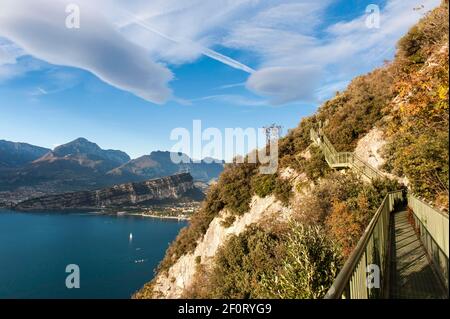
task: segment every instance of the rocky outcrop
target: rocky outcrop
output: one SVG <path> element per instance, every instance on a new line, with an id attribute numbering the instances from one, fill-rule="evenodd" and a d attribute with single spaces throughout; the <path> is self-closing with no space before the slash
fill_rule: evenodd
<path id="1" fill-rule="evenodd" d="M 355 154 L 368 163 L 372 166 L 378 169 L 383 165 L 385 161 L 382 156 L 381 153 L 382 148 L 385 146 L 386 142 L 383 131 L 376 127 L 369 131 L 364 137 L 359 140 L 355 149 Z"/>
<path id="2" fill-rule="evenodd" d="M 383 170 L 382 168 L 386 160 L 382 156 L 383 149 L 387 142 L 384 136 L 384 132 L 378 127 L 374 127 L 372 130 L 367 133 L 364 137 L 359 140 L 355 149 L 355 154 L 368 163 L 373 167 L 377 168 L 386 178 L 393 179 L 397 180 L 400 184 L 409 185 L 409 180 L 405 177 L 399 177 L 389 173 Z"/>
<path id="3" fill-rule="evenodd" d="M 195 188 L 192 176 L 188 173 L 184 173 L 163 178 L 150 180 L 136 183 L 129 183 L 117 185 L 111 187 L 93 191 L 85 191 L 68 193 L 56 195 L 50 195 L 27 200 L 19 203 L 14 208 L 18 210 L 54 210 L 94 208 L 93 209 L 114 207 L 129 206 L 165 200 L 175 200 L 183 197 L 198 196 L 200 191 Z"/>
<path id="4" fill-rule="evenodd" d="M 163 272 L 159 273 L 155 279 L 154 282 L 152 295 L 157 298 L 180 298 L 186 288 L 190 286 L 193 281 L 197 268 L 197 264 L 196 260 L 200 260 L 201 264 L 205 265 L 209 265 L 220 247 L 230 235 L 238 235 L 244 231 L 248 225 L 260 222 L 266 218 L 273 218 L 273 217 L 285 219 L 290 215 L 290 209 L 284 206 L 272 196 L 261 198 L 254 196 L 251 203 L 249 211 L 236 219 L 230 227 L 226 227 L 222 225 L 223 220 L 228 216 L 227 211 L 223 210 L 210 224 L 204 236 L 198 243 L 196 248 L 193 253 L 186 254 L 180 257 L 174 265 L 170 267 L 167 273 Z"/>

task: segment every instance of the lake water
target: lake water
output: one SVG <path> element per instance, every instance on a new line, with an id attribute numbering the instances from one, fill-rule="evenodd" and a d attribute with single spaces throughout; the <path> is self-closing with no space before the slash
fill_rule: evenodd
<path id="1" fill-rule="evenodd" d="M 128 298 L 145 283 L 152 279 L 153 271 L 163 257 L 168 245 L 176 236 L 180 229 L 186 225 L 186 221 L 165 220 L 133 216 L 109 216 L 84 213 L 22 213 L 0 210 L 0 298 Z M 66 284 L 66 267 L 70 264 L 77 264 L 80 270 L 80 288 L 67 289 Z"/>

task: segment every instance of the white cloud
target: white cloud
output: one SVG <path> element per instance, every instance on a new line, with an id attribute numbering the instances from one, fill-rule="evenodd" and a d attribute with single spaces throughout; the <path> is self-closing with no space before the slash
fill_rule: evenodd
<path id="1" fill-rule="evenodd" d="M 171 92 L 167 85 L 172 78 L 172 73 L 167 68 L 152 61 L 144 49 L 128 41 L 111 26 L 107 21 L 103 19 L 84 1 L 79 1 L 82 13 L 81 28 L 77 29 L 68 29 L 65 25 L 66 14 L 65 9 L 69 1 L 41 0 L 28 1 L 24 0 L 2 0 L 2 9 L 0 13 L 0 35 L 9 39 L 35 57 L 56 65 L 61 65 L 75 67 L 89 71 L 104 81 L 115 87 L 128 91 L 142 98 L 155 103 L 163 103 L 171 96 Z"/>
<path id="2" fill-rule="evenodd" d="M 300 30 L 304 33 L 313 33 L 315 29 L 321 22 L 320 17 L 325 9 L 330 4 L 330 0 L 313 1 L 303 0 L 297 0 L 295 1 L 288 1 L 277 3 L 262 10 L 255 17 L 251 19 L 251 24 L 265 28 L 275 28 L 281 30 Z"/>
<path id="3" fill-rule="evenodd" d="M 45 67 L 45 63 L 39 60 L 23 57 L 22 59 L 20 54 L 13 59 L 9 59 L 5 64 L 0 64 L 0 83 L 7 81 L 11 79 L 23 76 L 28 72 L 41 70 Z"/>
<path id="4" fill-rule="evenodd" d="M 17 59 L 24 54 L 22 50 L 15 45 L 9 41 L 0 37 L 0 82 L 4 81 L 17 76 L 21 74 L 23 70 L 21 67 L 17 66 Z"/>
<path id="5" fill-rule="evenodd" d="M 176 45 L 178 54 L 181 52 L 187 51 L 194 55 L 202 54 L 229 66 L 252 74 L 255 70 L 233 59 L 218 52 L 202 46 L 189 40 L 183 39 L 177 39 L 169 36 L 165 34 L 153 27 L 148 23 L 142 20 L 136 16 L 130 15 L 132 19 L 131 21 L 141 27 L 157 35 L 161 38 L 166 40 Z"/>
<path id="6" fill-rule="evenodd" d="M 381 64 L 384 59 L 392 57 L 397 40 L 428 10 L 438 5 L 441 0 L 427 0 L 423 11 L 412 10 L 424 1 L 418 0 L 387 0 L 381 12 L 380 29 L 370 29 L 365 26 L 366 13 L 362 11 L 355 19 L 327 25 L 331 0 L 213 0 L 143 0 L 123 1 L 117 0 L 77 1 L 82 7 L 82 25 L 79 31 L 65 29 L 63 25 L 65 14 L 63 6 L 69 0 L 2 0 L 2 7 L 0 14 L 0 36 L 5 36 L 30 54 L 53 64 L 72 66 L 90 71 L 106 82 L 150 101 L 162 103 L 169 98 L 176 100 L 168 86 L 173 76 L 168 67 L 155 61 L 169 65 L 190 63 L 204 55 L 237 69 L 250 73 L 246 86 L 249 90 L 277 104 L 295 101 L 313 101 L 321 100 L 355 76 L 368 71 Z M 248 61 L 252 61 L 251 66 L 231 58 L 220 52 L 221 47 L 235 49 Z M 0 61 L 13 62 L 15 58 L 7 55 L 0 50 Z M 238 101 L 235 95 L 228 101 Z"/>
<path id="7" fill-rule="evenodd" d="M 237 49 L 249 50 L 257 54 L 262 61 L 258 71 L 249 77 L 247 87 L 257 94 L 272 97 L 272 101 L 280 103 L 298 100 L 303 101 L 310 99 L 312 94 L 322 101 L 325 93 L 333 91 L 327 88 L 339 87 L 358 74 L 364 73 L 382 64 L 385 59 L 392 58 L 397 40 L 426 12 L 439 4 L 440 0 L 429 0 L 421 12 L 412 10 L 422 2 L 418 0 L 388 0 L 381 13 L 380 29 L 370 29 L 365 25 L 366 13 L 362 12 L 358 17 L 350 21 L 337 23 L 322 31 L 320 37 L 316 35 L 307 23 L 288 23 L 295 15 L 300 22 L 309 21 L 317 28 L 326 23 L 326 8 L 329 3 L 325 1 L 318 5 L 316 1 L 302 1 L 297 4 L 281 5 L 266 9 L 248 21 L 240 21 L 224 39 L 223 45 Z M 298 68 L 321 66 L 303 76 Z M 304 88 L 305 83 L 311 91 Z M 313 83 L 306 83 L 311 79 Z M 320 89 L 323 84 L 325 88 Z M 296 14 L 291 14 L 290 10 Z"/>
<path id="8" fill-rule="evenodd" d="M 247 88 L 260 95 L 269 97 L 272 104 L 282 104 L 297 100 L 301 100 L 310 102 L 315 100 L 313 93 L 319 82 L 321 70 L 320 67 L 312 66 L 305 66 L 303 67 L 272 67 L 264 68 L 251 75 L 247 82 Z"/>
<path id="9" fill-rule="evenodd" d="M 152 55 L 172 64 L 181 64 L 191 62 L 207 52 L 202 51 L 202 47 L 210 49 L 220 42 L 222 32 L 226 32 L 236 19 L 247 17 L 260 7 L 260 0 L 175 0 L 155 0 L 153 1 L 131 1 L 135 5 L 129 5 L 130 1 L 123 2 L 114 1 L 116 14 L 118 18 L 117 25 L 120 29 L 129 39 L 146 47 Z M 144 22 L 151 30 L 141 25 L 137 22 Z M 110 3 L 112 1 L 102 0 Z"/>
<path id="10" fill-rule="evenodd" d="M 17 47 L 10 43 L 2 43 L 1 38 L 0 40 L 0 66 L 6 64 L 15 64 L 17 60 L 17 58 L 21 55 L 20 51 Z"/>

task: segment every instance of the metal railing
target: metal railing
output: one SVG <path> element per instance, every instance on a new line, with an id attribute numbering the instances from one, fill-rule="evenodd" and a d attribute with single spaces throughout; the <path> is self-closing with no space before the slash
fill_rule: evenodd
<path id="1" fill-rule="evenodd" d="M 377 169 L 370 165 L 358 156 L 356 154 L 352 153 L 353 156 L 352 161 L 353 159 L 352 166 L 359 170 L 370 179 L 380 179 L 384 178 L 384 174 Z"/>
<path id="2" fill-rule="evenodd" d="M 326 298 L 381 298 L 385 288 L 387 277 L 387 265 L 386 257 L 389 247 L 389 217 L 397 201 L 403 200 L 402 190 L 387 194 L 354 250 L 344 265 L 325 297 Z M 407 199 L 409 208 L 412 210 L 417 232 L 432 262 L 437 269 L 440 277 L 448 290 L 449 258 L 449 225 L 448 214 L 438 211 L 422 200 L 409 193 Z M 383 178 L 383 174 L 352 152 L 337 152 L 332 144 L 321 130 L 317 132 L 311 128 L 310 133 L 312 141 L 320 147 L 329 166 L 333 168 L 350 168 L 364 175 L 370 179 Z M 378 265 L 380 272 L 380 283 L 382 287 L 372 288 L 366 282 L 369 265 Z"/>
<path id="3" fill-rule="evenodd" d="M 310 133 L 311 139 L 314 143 L 320 147 L 329 166 L 333 168 L 351 168 L 365 176 L 370 179 L 382 178 L 384 177 L 383 173 L 369 164 L 359 157 L 354 153 L 350 152 L 337 152 L 333 145 L 326 136 L 320 129 L 318 132 L 311 127 Z"/>
<path id="4" fill-rule="evenodd" d="M 387 256 L 389 248 L 390 214 L 394 209 L 396 204 L 403 199 L 402 191 L 395 191 L 387 194 L 380 205 L 371 221 L 365 230 L 357 245 L 345 263 L 325 297 L 327 299 L 336 299 L 340 298 L 357 299 L 380 298 L 385 288 L 389 264 Z M 379 270 L 380 286 L 372 286 L 367 283 L 368 274 L 375 268 Z"/>
<path id="5" fill-rule="evenodd" d="M 434 208 L 419 198 L 411 194 L 408 194 L 408 205 L 413 214 L 417 232 L 431 260 L 436 268 L 441 279 L 447 288 L 448 290 L 449 258 L 449 221 L 448 214 L 439 211 Z"/>

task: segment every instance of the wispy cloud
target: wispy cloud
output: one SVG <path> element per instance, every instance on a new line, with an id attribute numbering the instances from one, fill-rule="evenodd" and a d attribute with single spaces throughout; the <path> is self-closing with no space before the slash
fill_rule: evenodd
<path id="1" fill-rule="evenodd" d="M 0 66 L 6 64 L 15 64 L 17 60 L 17 58 L 23 55 L 24 54 L 22 50 L 12 43 L 4 39 L 0 38 Z"/>
<path id="2" fill-rule="evenodd" d="M 42 79 L 40 85 L 30 90 L 28 94 L 35 97 L 49 95 L 59 93 L 72 88 L 80 83 L 81 79 L 78 73 L 76 72 L 63 71 L 55 68 L 45 72 L 42 76 Z"/>
<path id="3" fill-rule="evenodd" d="M 319 90 L 322 84 L 330 88 L 335 84 L 343 83 L 358 75 L 382 64 L 384 60 L 393 56 L 397 40 L 426 12 L 439 4 L 439 0 L 429 0 L 421 12 L 412 9 L 422 2 L 418 0 L 388 0 L 381 12 L 381 24 L 379 29 L 368 28 L 365 22 L 368 15 L 363 11 L 357 18 L 331 25 L 321 32 L 320 38 L 315 34 L 308 23 L 295 24 L 295 17 L 302 22 L 312 20 L 311 25 L 320 27 L 319 21 L 325 24 L 327 16 L 326 8 L 330 2 L 302 1 L 296 5 L 292 3 L 269 8 L 247 21 L 238 22 L 232 30 L 224 39 L 223 45 L 239 50 L 253 51 L 262 61 L 257 71 L 250 76 L 247 85 L 253 92 L 265 96 L 272 96 L 273 103 L 284 103 L 297 100 L 304 101 L 314 96 L 321 101 L 328 89 Z M 308 72 L 295 72 L 299 67 L 304 68 L 312 67 L 316 70 Z"/>
<path id="4" fill-rule="evenodd" d="M 215 89 L 222 90 L 233 88 L 240 87 L 245 87 L 246 83 L 247 82 L 239 82 L 241 83 L 236 83 L 224 85 L 218 87 Z"/>
<path id="5" fill-rule="evenodd" d="M 197 51 L 206 56 L 213 59 L 218 61 L 231 67 L 251 74 L 256 71 L 248 66 L 228 56 L 222 54 L 209 48 L 203 47 L 197 43 L 187 39 L 179 39 L 169 36 L 165 34 L 153 27 L 148 23 L 143 20 L 139 19 L 139 17 L 128 13 L 127 15 L 132 19 L 128 22 L 127 26 L 133 23 L 149 31 L 158 35 L 162 38 L 177 44 L 183 46 L 191 47 L 193 51 Z"/>
<path id="6" fill-rule="evenodd" d="M 218 95 L 212 95 L 194 99 L 189 100 L 191 104 L 198 102 L 211 101 L 215 101 L 227 104 L 227 105 L 244 106 L 248 106 L 252 107 L 257 106 L 266 106 L 270 105 L 267 101 L 262 99 L 250 98 L 239 95 L 229 94 L 222 94 Z"/>
<path id="7" fill-rule="evenodd" d="M 23 51 L 13 43 L 7 40 L 0 37 L 0 82 L 4 81 L 11 78 L 15 77 L 23 73 L 24 69 L 17 65 L 17 59 L 24 55 Z"/>
<path id="8" fill-rule="evenodd" d="M 0 64 L 0 83 L 5 82 L 12 79 L 21 77 L 25 76 L 29 72 L 36 71 L 40 71 L 44 69 L 47 65 L 45 62 L 31 58 L 28 56 L 17 55 L 14 61 L 11 60 L 4 64 Z M 8 63 L 12 61 L 14 63 Z"/>
<path id="9" fill-rule="evenodd" d="M 88 71 L 111 85 L 156 103 L 163 103 L 169 99 L 176 99 L 169 86 L 173 76 L 169 67 L 176 64 L 192 63 L 202 56 L 209 57 L 235 69 L 250 74 L 244 87 L 265 99 L 248 104 L 263 105 L 267 99 L 276 105 L 296 101 L 319 101 L 355 76 L 381 64 L 384 59 L 392 57 L 397 39 L 428 10 L 438 5 L 441 0 L 428 0 L 421 11 L 412 10 L 424 1 L 418 0 L 386 0 L 381 11 L 381 24 L 379 29 L 369 29 L 365 24 L 366 14 L 363 10 L 356 18 L 327 25 L 331 0 L 277 0 L 271 1 L 249 0 L 173 0 L 133 1 L 99 0 L 94 2 L 86 0 L 77 0 L 82 7 L 82 27 L 76 32 L 69 32 L 62 24 L 65 12 L 64 7 L 70 0 L 2 0 L 2 10 L 0 14 L 0 36 L 6 37 L 25 52 L 52 64 L 77 67 Z M 235 50 L 247 61 L 252 61 L 251 66 L 225 54 L 228 48 Z M 2 51 L 0 41 L 0 65 L 6 62 L 14 64 L 16 58 Z M 213 98 L 227 99 L 239 105 L 239 98 L 218 95 Z M 13 76 L 10 67 L 2 72 Z"/>
<path id="10" fill-rule="evenodd" d="M 55 65 L 71 66 L 89 71 L 105 82 L 120 89 L 128 91 L 142 98 L 155 103 L 164 103 L 171 95 L 171 91 L 168 87 L 168 83 L 173 77 L 171 71 L 165 67 L 152 61 L 144 49 L 128 41 L 105 20 L 100 17 L 87 1 L 78 1 L 81 7 L 82 15 L 82 26 L 78 29 L 68 29 L 65 25 L 65 7 L 71 1 L 37 0 L 31 1 L 21 0 L 2 0 L 2 9 L 0 13 L 0 36 L 4 36 L 18 45 L 31 55 Z"/>

